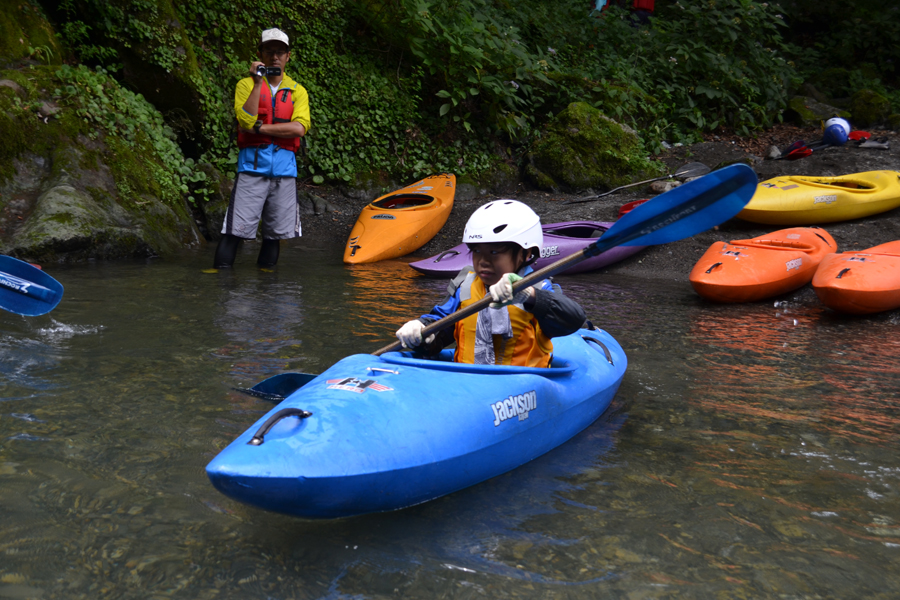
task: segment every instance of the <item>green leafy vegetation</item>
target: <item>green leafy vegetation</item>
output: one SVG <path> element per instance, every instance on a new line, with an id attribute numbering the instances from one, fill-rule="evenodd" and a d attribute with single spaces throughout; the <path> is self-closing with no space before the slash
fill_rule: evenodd
<path id="1" fill-rule="evenodd" d="M 854 0 L 849 4 L 832 0 L 788 0 L 783 3 L 793 27 L 785 34 L 795 56 L 799 75 L 825 93 L 836 98 L 848 97 L 860 89 L 870 89 L 889 99 L 894 112 L 900 112 L 900 47 L 895 41 L 900 35 L 900 5 L 879 0 Z"/>
<path id="2" fill-rule="evenodd" d="M 173 206 L 177 206 L 183 196 L 191 200 L 191 187 L 205 180 L 205 173 L 195 169 L 193 159 L 185 158 L 176 142 L 173 130 L 167 125 L 159 112 L 140 95 L 120 86 L 102 67 L 94 70 L 82 65 L 75 67 L 64 65 L 55 73 L 61 85 L 53 94 L 60 102 L 73 108 L 75 115 L 83 121 L 87 137 L 97 139 L 102 131 L 109 146 L 126 146 L 134 152 L 150 152 L 157 160 L 148 160 L 126 177 L 116 178 L 124 199 L 135 199 L 127 180 L 135 177 L 147 178 L 151 181 L 159 198 Z"/>
<path id="3" fill-rule="evenodd" d="M 123 83 L 118 101 L 154 103 L 159 112 L 129 126 L 130 114 L 92 123 L 124 139 L 118 131 L 140 130 L 173 174 L 164 186 L 203 197 L 203 183 L 190 161 L 211 163 L 224 172 L 232 171 L 235 160 L 233 86 L 246 73 L 262 29 L 279 26 L 292 38 L 292 56 L 286 72 L 310 91 L 313 124 L 299 158 L 301 177 L 315 184 L 351 183 L 372 173 L 404 181 L 443 170 L 474 177 L 525 157 L 550 119 L 573 102 L 586 102 L 638 132 L 645 151 L 659 151 L 665 142 L 693 142 L 703 133 L 724 126 L 746 135 L 780 121 L 788 100 L 803 81 L 815 82 L 830 67 L 841 67 L 845 75 L 830 82 L 830 93 L 849 96 L 863 86 L 889 99 L 895 111 L 900 109 L 897 86 L 900 46 L 889 42 L 900 35 L 900 11 L 877 0 L 784 0 L 778 3 L 749 0 L 658 0 L 654 16 L 644 24 L 615 6 L 597 15 L 580 0 L 450 0 L 301 0 L 297 2 L 210 0 L 176 3 L 171 0 L 63 0 L 53 12 L 60 33 L 82 62 L 103 67 L 105 71 L 76 71 L 82 79 L 113 76 Z M 116 109 L 107 80 L 102 97 L 90 85 L 76 86 L 71 100 Z M 36 60 L 55 60 L 62 52 L 36 39 L 21 51 Z M 142 93 L 125 101 L 128 88 Z"/>

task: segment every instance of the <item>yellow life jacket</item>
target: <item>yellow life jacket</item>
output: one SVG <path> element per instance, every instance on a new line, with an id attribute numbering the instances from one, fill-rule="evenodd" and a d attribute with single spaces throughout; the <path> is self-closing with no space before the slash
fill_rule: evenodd
<path id="1" fill-rule="evenodd" d="M 549 367 L 553 346 L 550 338 L 543 334 L 535 316 L 520 305 L 512 304 L 504 308 L 509 312 L 512 336 L 506 340 L 502 335 L 492 335 L 494 350 L 495 364 L 535 367 Z M 457 345 L 454 357 L 455 362 L 474 364 L 475 360 L 476 332 L 478 312 L 456 323 L 454 332 Z M 484 297 L 487 292 L 482 281 L 474 272 L 470 272 L 460 286 L 460 309 Z"/>

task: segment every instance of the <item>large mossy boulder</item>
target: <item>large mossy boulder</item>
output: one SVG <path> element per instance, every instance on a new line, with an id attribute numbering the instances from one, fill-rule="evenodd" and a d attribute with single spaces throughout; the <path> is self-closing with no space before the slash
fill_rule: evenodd
<path id="1" fill-rule="evenodd" d="M 801 127 L 811 127 L 818 126 L 828 119 L 837 116 L 849 119 L 850 113 L 832 105 L 820 102 L 809 96 L 795 96 L 788 102 L 787 118 Z"/>
<path id="2" fill-rule="evenodd" d="M 851 114 L 850 120 L 853 125 L 857 127 L 863 127 L 882 126 L 886 124 L 891 113 L 891 105 L 888 99 L 874 91 L 867 89 L 863 89 L 858 91 L 851 97 L 848 108 Z"/>
<path id="3" fill-rule="evenodd" d="M 37 261 L 64 260 L 79 260 L 97 258 L 146 257 L 175 252 L 186 244 L 198 241 L 188 225 L 171 209 L 152 197 L 145 197 L 140 211 L 130 211 L 113 201 L 95 197 L 75 183 L 78 178 L 63 172 L 55 179 L 42 181 L 43 190 L 36 198 L 29 217 L 10 240 L 4 251 L 10 255 Z"/>
<path id="4" fill-rule="evenodd" d="M 640 140 L 633 130 L 607 117 L 587 103 L 580 102 L 571 104 L 545 126 L 527 157 L 525 172 L 534 185 L 541 189 L 554 191 L 559 190 L 574 192 L 585 190 L 606 190 L 630 183 L 644 175 L 662 172 L 662 166 L 648 158 Z"/>
<path id="5" fill-rule="evenodd" d="M 182 175 L 176 172 L 177 147 L 169 145 L 168 162 L 159 155 L 159 142 L 141 133 L 126 139 L 103 129 L 81 114 L 77 97 L 60 98 L 53 95 L 61 84 L 57 67 L 35 67 L 25 71 L 14 70 L 0 71 L 0 135 L 6 142 L 0 146 L 0 252 L 25 259 L 44 261 L 58 261 L 164 255 L 201 241 L 181 188 Z M 109 79 L 104 93 L 117 100 L 123 123 L 135 117 L 128 108 L 144 101 L 134 96 L 115 96 L 119 88 Z M 139 104 L 145 109 L 140 115 L 142 127 L 155 127 L 163 120 L 156 112 L 156 124 L 145 104 Z"/>

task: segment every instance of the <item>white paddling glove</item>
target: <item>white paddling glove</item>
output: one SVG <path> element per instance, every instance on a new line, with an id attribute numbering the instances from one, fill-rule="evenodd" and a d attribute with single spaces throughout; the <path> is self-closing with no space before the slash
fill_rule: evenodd
<path id="1" fill-rule="evenodd" d="M 524 278 L 514 273 L 507 273 L 501 276 L 500 280 L 488 289 L 493 301 L 490 305 L 491 308 L 499 308 L 514 303 L 521 303 L 528 299 L 531 295 L 529 288 L 520 291 L 514 297 L 513 292 L 513 284 Z"/>
<path id="2" fill-rule="evenodd" d="M 396 336 L 403 346 L 411 349 L 421 346 L 423 342 L 422 336 L 422 332 L 425 326 L 420 320 L 411 320 L 403 325 L 396 333 Z M 424 342 L 429 345 L 436 337 L 432 333 Z"/>

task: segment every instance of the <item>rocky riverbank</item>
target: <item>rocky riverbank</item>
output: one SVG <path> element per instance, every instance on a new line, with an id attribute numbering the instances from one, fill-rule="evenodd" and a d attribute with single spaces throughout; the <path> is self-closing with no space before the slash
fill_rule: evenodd
<path id="1" fill-rule="evenodd" d="M 834 176 L 873 170 L 900 170 L 900 134 L 888 131 L 872 131 L 874 138 L 888 138 L 891 149 L 858 148 L 852 141 L 845 146 L 825 148 L 797 161 L 764 159 L 772 145 L 782 149 L 800 138 L 811 142 L 821 137 L 820 130 L 782 126 L 755 138 L 711 136 L 707 142 L 674 148 L 659 157 L 672 172 L 687 163 L 700 162 L 713 169 L 742 161 L 753 167 L 761 181 L 782 175 Z M 414 255 L 422 257 L 432 255 L 459 243 L 467 219 L 476 208 L 493 199 L 504 197 L 514 198 L 531 206 L 546 223 L 577 220 L 615 221 L 620 207 L 630 201 L 654 196 L 647 185 L 630 188 L 588 203 L 564 204 L 583 195 L 534 191 L 520 185 L 500 196 L 479 189 L 473 194 L 458 195 L 450 218 L 439 234 Z M 732 219 L 718 228 L 682 241 L 649 248 L 606 270 L 650 277 L 684 279 L 700 255 L 715 241 L 750 238 L 779 228 Z M 326 210 L 319 215 L 309 215 L 303 219 L 304 244 L 344 244 L 360 210 L 371 199 L 353 198 L 312 188 L 309 192 L 325 200 Z M 900 238 L 900 208 L 889 212 L 858 220 L 824 225 L 838 243 L 840 250 L 858 250 Z"/>

